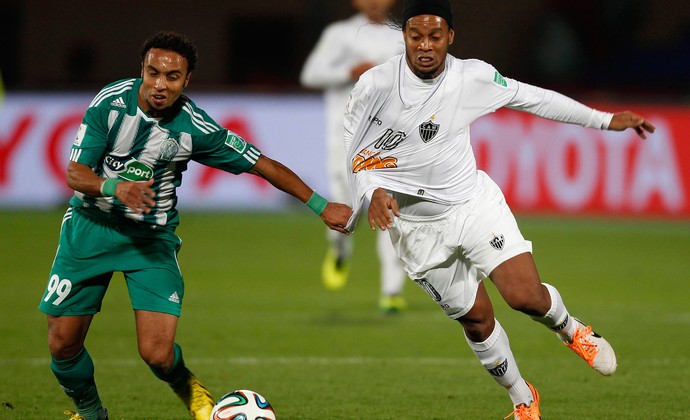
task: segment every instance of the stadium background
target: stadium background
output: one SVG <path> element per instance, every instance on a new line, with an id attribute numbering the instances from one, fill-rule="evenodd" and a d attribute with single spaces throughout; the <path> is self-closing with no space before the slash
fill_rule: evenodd
<path id="1" fill-rule="evenodd" d="M 265 153 L 299 169 L 301 176 L 327 195 L 323 154 L 323 112 L 320 93 L 299 88 L 298 71 L 326 24 L 351 15 L 350 1 L 244 1 L 152 2 L 145 7 L 134 1 L 104 2 L 4 1 L 0 24 L 3 52 L 0 65 L 8 92 L 0 118 L 0 207 L 38 207 L 63 203 L 69 193 L 61 180 L 71 139 L 88 100 L 106 83 L 139 74 L 138 47 L 152 31 L 171 28 L 187 34 L 199 45 L 200 63 L 187 93 L 219 121 L 258 145 Z M 479 58 L 494 64 L 502 74 L 532 84 L 555 89 L 591 105 L 615 111 L 633 107 L 660 126 L 655 142 L 642 142 L 629 133 L 606 133 L 561 126 L 503 110 L 475 124 L 473 140 L 481 167 L 496 179 L 517 211 L 690 217 L 690 170 L 681 163 L 690 160 L 686 134 L 690 88 L 690 5 L 682 1 L 668 1 L 661 8 L 650 1 L 582 1 L 574 5 L 551 1 L 479 2 L 455 2 L 455 19 L 458 35 L 451 52 L 457 56 Z M 182 207 L 282 209 L 293 201 L 256 182 L 194 167 L 187 175 L 186 188 L 181 189 Z M 231 191 L 240 191 L 241 200 L 230 198 Z M 399 16 L 402 5 L 399 1 L 394 12 Z"/>
<path id="2" fill-rule="evenodd" d="M 480 119 L 472 128 L 478 163 L 500 183 L 527 237 L 533 240 L 541 274 L 558 285 L 578 314 L 604 327 L 622 356 L 619 374 L 609 380 L 598 379 L 554 343 L 552 336 L 497 302 L 497 315 L 510 335 L 520 366 L 538 381 L 547 418 L 577 418 L 584 400 L 595 418 L 690 418 L 686 401 L 689 390 L 687 274 L 690 270 L 690 141 L 690 5 L 687 1 L 615 0 L 568 1 L 453 1 L 457 34 L 453 55 L 484 59 L 509 77 L 559 91 L 602 109 L 639 111 L 657 125 L 658 131 L 645 143 L 630 133 L 600 132 L 550 123 L 507 110 Z M 300 67 L 325 25 L 352 14 L 348 0 L 119 1 L 115 2 L 4 0 L 0 1 L 0 65 L 6 90 L 0 109 L 0 285 L 4 302 L 0 310 L 0 419 L 56 418 L 67 403 L 48 370 L 44 317 L 35 309 L 54 252 L 59 224 L 68 195 L 63 176 L 71 142 L 84 109 L 99 88 L 113 80 L 139 75 L 138 47 L 151 32 L 168 28 L 188 34 L 199 46 L 200 62 L 187 93 L 216 119 L 259 145 L 264 152 L 288 164 L 320 191 L 326 192 L 321 95 L 298 86 Z M 409 311 L 398 318 L 382 318 L 376 313 L 377 281 L 373 235 L 358 231 L 352 282 L 341 295 L 330 295 L 319 286 L 319 269 L 326 242 L 319 221 L 292 199 L 247 176 L 233 177 L 192 166 L 181 189 L 183 251 L 179 257 L 189 286 L 180 339 L 198 373 L 216 394 L 242 386 L 265 392 L 283 418 L 457 418 L 458 409 L 469 418 L 496 418 L 507 413 L 505 394 L 487 378 L 459 334 L 422 291 L 408 284 Z M 123 282 L 114 282 L 88 340 L 108 407 L 121 418 L 185 418 L 177 401 L 146 370 L 137 357 L 132 321 L 122 322 L 131 312 Z"/>

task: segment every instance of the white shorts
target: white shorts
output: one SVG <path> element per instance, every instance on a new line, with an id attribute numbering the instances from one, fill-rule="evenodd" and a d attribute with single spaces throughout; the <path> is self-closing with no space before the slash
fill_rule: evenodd
<path id="1" fill-rule="evenodd" d="M 479 283 L 503 262 L 517 255 L 532 251 L 532 243 L 524 239 L 499 187 L 482 171 L 479 176 L 483 178 L 483 191 L 475 197 L 461 204 L 450 206 L 448 210 L 437 216 L 427 217 L 414 217 L 403 215 L 394 219 L 393 225 L 389 230 L 391 240 L 405 271 L 418 284 L 438 303 L 450 318 L 456 319 L 466 314 L 474 304 Z"/>

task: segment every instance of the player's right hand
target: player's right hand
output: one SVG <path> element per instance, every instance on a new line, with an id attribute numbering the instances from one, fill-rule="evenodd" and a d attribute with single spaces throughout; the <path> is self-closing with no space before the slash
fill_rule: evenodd
<path id="1" fill-rule="evenodd" d="M 375 231 L 377 226 L 383 231 L 384 231 L 391 227 L 393 222 L 393 216 L 400 216 L 398 208 L 397 201 L 393 198 L 382 188 L 377 188 L 374 192 L 372 196 L 368 212 L 368 218 L 371 229 Z"/>
<path id="2" fill-rule="evenodd" d="M 132 210 L 137 215 L 150 213 L 151 209 L 156 205 L 154 189 L 152 189 L 153 179 L 151 179 L 145 182 L 122 181 L 117 184 L 115 192 L 115 198 Z"/>
<path id="3" fill-rule="evenodd" d="M 353 212 L 349 206 L 339 203 L 329 202 L 324 209 L 320 216 L 323 221 L 330 229 L 349 235 L 351 233 L 345 229 L 345 228 Z"/>
<path id="4" fill-rule="evenodd" d="M 609 130 L 618 131 L 622 131 L 629 128 L 633 128 L 641 139 L 647 139 L 647 133 L 654 133 L 655 129 L 655 126 L 641 116 L 629 111 L 623 111 L 625 112 L 615 113 L 609 125 Z"/>

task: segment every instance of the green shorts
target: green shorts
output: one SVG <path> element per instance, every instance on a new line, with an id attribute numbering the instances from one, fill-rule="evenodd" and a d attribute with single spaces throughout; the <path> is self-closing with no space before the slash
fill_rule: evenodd
<path id="1" fill-rule="evenodd" d="M 50 274 L 47 287 L 39 306 L 40 311 L 53 316 L 94 314 L 100 311 L 102 301 L 114 271 L 121 271 L 124 275 L 133 309 L 165 313 L 179 316 L 184 292 L 184 284 L 177 260 L 177 255 L 182 242 L 172 231 L 164 229 L 155 230 L 140 226 L 137 222 L 121 217 L 112 216 L 97 209 L 69 208 L 63 219 L 58 248 Z"/>

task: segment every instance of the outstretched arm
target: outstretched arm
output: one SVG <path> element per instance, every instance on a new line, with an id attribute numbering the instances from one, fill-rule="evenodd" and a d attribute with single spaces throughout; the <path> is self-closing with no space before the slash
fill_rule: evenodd
<path id="1" fill-rule="evenodd" d="M 625 111 L 614 115 L 608 127 L 609 130 L 618 131 L 623 131 L 629 128 L 634 128 L 638 135 L 643 139 L 647 139 L 647 133 L 653 133 L 655 129 L 654 125 L 647 121 L 641 116 L 631 112 L 632 111 Z"/>
<path id="2" fill-rule="evenodd" d="M 308 203 L 315 193 L 311 188 L 302 181 L 294 172 L 284 165 L 263 155 L 261 155 L 254 166 L 249 172 L 265 179 L 278 189 L 287 193 L 295 197 L 304 203 Z M 316 211 L 324 222 L 330 229 L 338 231 L 345 234 L 350 234 L 345 228 L 352 213 L 351 207 L 338 203 L 328 202 L 320 212 Z"/>
<path id="3" fill-rule="evenodd" d="M 642 139 L 647 139 L 647 133 L 653 133 L 655 129 L 653 125 L 637 114 L 627 111 L 614 114 L 599 111 L 582 104 L 575 100 L 557 92 L 509 79 L 511 85 L 516 85 L 516 93 L 505 106 L 509 108 L 531 113 L 541 117 L 561 122 L 577 124 L 585 127 L 621 131 L 632 127 Z"/>

